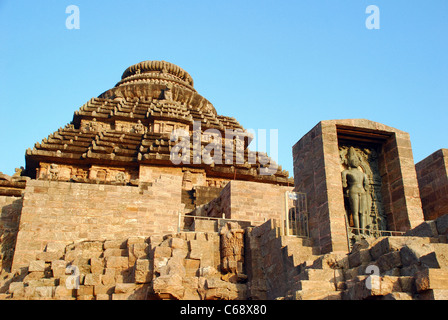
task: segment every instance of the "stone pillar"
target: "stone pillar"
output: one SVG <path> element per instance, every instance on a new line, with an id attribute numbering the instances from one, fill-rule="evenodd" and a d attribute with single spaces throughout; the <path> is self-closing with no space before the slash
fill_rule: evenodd
<path id="1" fill-rule="evenodd" d="M 448 214 L 448 149 L 440 149 L 418 163 L 416 165 L 417 175 L 423 209 L 425 220 L 433 220 L 445 214 Z"/>
<path id="2" fill-rule="evenodd" d="M 424 221 L 410 142 L 408 133 L 372 121 L 361 119 L 349 119 L 347 120 L 337 120 L 321 121 L 293 146 L 293 152 L 295 191 L 307 193 L 308 202 L 310 235 L 314 242 L 320 249 L 321 253 L 325 253 L 333 251 L 346 251 L 348 248 L 346 226 L 346 215 L 342 182 L 341 178 L 342 166 L 339 147 L 341 144 L 374 145 L 380 150 L 378 164 L 382 182 L 381 194 L 387 219 L 387 230 L 406 231 Z"/>

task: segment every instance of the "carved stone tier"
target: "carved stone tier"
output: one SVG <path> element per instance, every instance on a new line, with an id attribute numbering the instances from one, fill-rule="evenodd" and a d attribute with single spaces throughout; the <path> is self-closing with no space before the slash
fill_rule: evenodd
<path id="1" fill-rule="evenodd" d="M 238 179 L 286 185 L 292 185 L 294 180 L 265 154 L 252 152 L 247 148 L 252 138 L 234 118 L 218 115 L 213 105 L 194 90 L 192 77 L 182 69 L 170 63 L 162 61 L 145 61 L 127 68 L 117 85 L 96 98 L 92 98 L 75 113 L 72 122 L 47 137 L 26 152 L 26 173 L 29 177 L 56 180 L 74 180 L 97 179 L 101 181 L 113 181 L 118 173 L 122 172 L 118 178 L 127 182 L 142 178 L 139 172 L 141 166 L 174 167 L 172 150 L 176 145 L 177 130 L 182 130 L 190 136 L 191 147 L 188 154 L 183 154 L 183 162 L 178 166 L 197 170 L 201 169 L 205 176 L 199 180 L 204 184 Z M 198 149 L 202 157 L 202 152 L 211 142 L 216 143 L 217 153 L 213 153 L 213 161 L 197 161 Z M 269 175 L 264 174 L 271 165 L 276 169 Z M 98 165 L 103 167 L 98 179 L 96 172 Z M 226 152 L 230 145 L 234 151 L 230 157 Z M 195 138 L 195 134 L 201 137 L 199 147 Z"/>

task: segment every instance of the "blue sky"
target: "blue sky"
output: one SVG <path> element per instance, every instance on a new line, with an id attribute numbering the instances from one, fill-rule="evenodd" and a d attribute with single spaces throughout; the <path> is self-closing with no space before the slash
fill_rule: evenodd
<path id="1" fill-rule="evenodd" d="M 173 0 L 169 1 L 120 1 L 46 0 L 38 1 L 0 0 L 0 171 L 12 175 L 15 167 L 24 166 L 25 150 L 72 120 L 73 113 L 87 101 L 115 85 L 127 67 L 144 60 L 164 60 L 177 64 L 193 77 L 196 90 L 214 104 L 218 114 L 235 117 L 246 129 L 279 129 L 279 163 L 293 175 L 291 147 L 321 120 L 353 118 L 367 118 L 410 133 L 415 163 L 441 148 L 447 148 L 448 100 L 448 0 L 416 1 L 380 0 L 236 1 Z M 368 30 L 364 24 L 368 16 L 365 12 L 368 5 L 376 5 L 380 11 L 380 30 Z M 67 30 L 65 22 L 69 15 L 65 11 L 68 5 L 77 5 L 80 11 L 80 29 Z"/>

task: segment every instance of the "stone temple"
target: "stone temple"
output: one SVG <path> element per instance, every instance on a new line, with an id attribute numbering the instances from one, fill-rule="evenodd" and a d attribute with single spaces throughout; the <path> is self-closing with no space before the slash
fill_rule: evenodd
<path id="1" fill-rule="evenodd" d="M 254 137 L 232 117 L 219 115 L 212 104 L 195 90 L 192 77 L 180 67 L 166 61 L 144 61 L 127 68 L 115 86 L 89 101 L 74 113 L 73 120 L 27 150 L 25 155 L 26 165 L 11 176 L 0 173 L 0 243 L 1 265 L 0 298 L 7 300 L 284 300 L 435 300 L 448 299 L 448 150 L 442 149 L 414 165 L 409 134 L 383 124 L 363 119 L 327 120 L 318 123 L 292 147 L 294 178 L 266 154 L 250 150 L 249 145 Z"/>

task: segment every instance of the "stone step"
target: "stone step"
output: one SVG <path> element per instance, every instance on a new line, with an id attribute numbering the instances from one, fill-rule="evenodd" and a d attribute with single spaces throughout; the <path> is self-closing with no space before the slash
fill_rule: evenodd
<path id="1" fill-rule="evenodd" d="M 282 247 L 284 247 L 290 245 L 298 245 L 303 246 L 312 247 L 312 239 L 308 238 L 304 238 L 295 236 L 281 236 L 281 243 Z"/>
<path id="2" fill-rule="evenodd" d="M 309 289 L 307 290 L 295 291 L 294 296 L 295 300 L 341 300 L 342 298 L 342 292 L 338 291 L 330 290 L 322 290 L 324 289 L 317 290 L 313 289 Z"/>
<path id="3" fill-rule="evenodd" d="M 418 272 L 415 276 L 415 282 L 417 291 L 419 292 L 436 289 L 448 290 L 448 269 L 438 269 L 428 268 Z"/>
<path id="4" fill-rule="evenodd" d="M 332 269 L 312 269 L 308 268 L 304 270 L 297 276 L 298 280 L 306 280 L 321 281 L 325 281 L 334 282 L 334 270 Z"/>
<path id="5" fill-rule="evenodd" d="M 448 290 L 444 289 L 431 289 L 419 293 L 419 295 L 418 299 L 421 300 L 448 300 Z"/>
<path id="6" fill-rule="evenodd" d="M 297 267 L 308 261 L 312 260 L 313 256 L 313 255 L 310 254 L 305 252 L 303 253 L 297 253 L 289 254 L 288 256 L 292 261 L 294 267 Z"/>
<path id="7" fill-rule="evenodd" d="M 300 280 L 296 282 L 296 287 L 298 291 L 303 290 L 327 290 L 331 291 L 331 290 L 335 291 L 335 287 L 333 283 L 329 281 L 315 280 Z"/>

